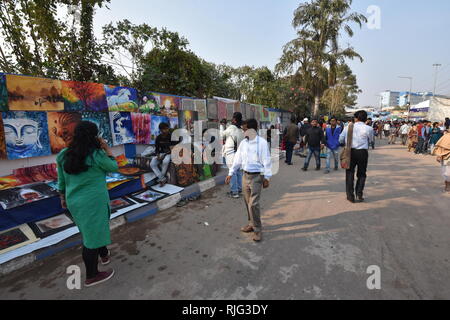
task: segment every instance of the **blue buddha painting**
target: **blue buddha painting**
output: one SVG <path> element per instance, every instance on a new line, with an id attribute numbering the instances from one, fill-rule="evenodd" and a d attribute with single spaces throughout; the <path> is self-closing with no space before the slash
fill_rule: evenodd
<path id="1" fill-rule="evenodd" d="M 7 156 L 10 160 L 34 157 L 50 155 L 51 154 L 47 122 L 47 114 L 44 112 L 2 112 Z"/>

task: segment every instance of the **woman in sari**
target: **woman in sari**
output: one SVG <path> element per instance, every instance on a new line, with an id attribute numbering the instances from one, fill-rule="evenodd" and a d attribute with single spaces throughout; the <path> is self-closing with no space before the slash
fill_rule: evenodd
<path id="1" fill-rule="evenodd" d="M 432 154 L 437 157 L 437 161 L 441 164 L 441 173 L 445 183 L 445 192 L 450 193 L 450 134 L 446 130 L 443 137 L 436 143 L 436 147 L 433 149 Z"/>
<path id="2" fill-rule="evenodd" d="M 418 142 L 418 132 L 416 124 L 415 123 L 408 133 L 408 152 L 410 152 L 415 149 Z"/>

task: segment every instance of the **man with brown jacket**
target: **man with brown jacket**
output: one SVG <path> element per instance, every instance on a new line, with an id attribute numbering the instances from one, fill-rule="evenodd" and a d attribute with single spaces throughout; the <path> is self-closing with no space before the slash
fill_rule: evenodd
<path id="1" fill-rule="evenodd" d="M 287 127 L 284 138 L 285 138 L 286 144 L 286 159 L 285 163 L 289 165 L 293 165 L 292 160 L 293 152 L 294 148 L 297 143 L 299 135 L 299 129 L 297 124 L 296 126 L 296 121 L 295 117 L 291 117 L 291 124 Z"/>

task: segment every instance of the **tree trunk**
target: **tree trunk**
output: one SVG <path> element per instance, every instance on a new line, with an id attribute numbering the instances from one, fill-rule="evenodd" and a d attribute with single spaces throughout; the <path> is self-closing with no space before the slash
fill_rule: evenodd
<path id="1" fill-rule="evenodd" d="M 318 116 L 319 110 L 320 98 L 317 94 L 314 99 L 314 103 L 313 116 L 316 117 Z"/>

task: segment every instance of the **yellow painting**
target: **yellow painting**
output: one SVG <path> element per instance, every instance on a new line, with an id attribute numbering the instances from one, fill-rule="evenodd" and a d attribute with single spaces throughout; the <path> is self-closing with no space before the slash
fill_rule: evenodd
<path id="1" fill-rule="evenodd" d="M 6 82 L 8 94 L 8 103 L 10 111 L 60 111 L 64 110 L 64 100 L 62 96 L 62 85 L 60 80 L 47 79 L 34 77 L 14 75 L 6 75 Z"/>

